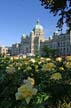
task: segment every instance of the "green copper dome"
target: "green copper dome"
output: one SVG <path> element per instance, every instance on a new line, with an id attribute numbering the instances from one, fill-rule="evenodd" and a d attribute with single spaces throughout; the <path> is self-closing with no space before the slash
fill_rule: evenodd
<path id="1" fill-rule="evenodd" d="M 36 23 L 36 24 L 34 28 L 34 29 L 38 29 L 43 30 L 43 28 L 38 19 Z"/>
<path id="2" fill-rule="evenodd" d="M 24 34 L 22 34 L 21 39 L 25 39 L 26 37 L 26 35 Z"/>

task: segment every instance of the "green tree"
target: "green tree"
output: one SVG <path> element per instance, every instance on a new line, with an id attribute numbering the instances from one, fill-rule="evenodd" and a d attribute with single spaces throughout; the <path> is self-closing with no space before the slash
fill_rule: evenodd
<path id="1" fill-rule="evenodd" d="M 54 57 L 56 53 L 56 50 L 52 49 L 45 45 L 44 45 L 43 49 L 42 47 L 43 56 L 48 57 Z"/>
<path id="2" fill-rule="evenodd" d="M 57 27 L 59 27 L 59 29 L 62 29 L 63 24 L 66 23 L 69 28 L 71 29 L 71 0 L 39 0 L 41 1 L 41 5 L 44 6 L 45 9 L 49 9 L 51 13 L 53 13 L 54 16 L 59 15 L 60 17 L 57 23 Z"/>

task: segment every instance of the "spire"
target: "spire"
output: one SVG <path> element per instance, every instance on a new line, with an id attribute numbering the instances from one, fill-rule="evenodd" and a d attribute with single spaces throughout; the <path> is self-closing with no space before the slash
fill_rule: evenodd
<path id="1" fill-rule="evenodd" d="M 39 18 L 36 22 L 35 27 L 34 25 L 33 31 L 37 29 L 43 30 L 43 28 L 41 24 L 40 23 Z"/>
<path id="2" fill-rule="evenodd" d="M 36 23 L 36 24 L 40 24 L 39 18 Z"/>

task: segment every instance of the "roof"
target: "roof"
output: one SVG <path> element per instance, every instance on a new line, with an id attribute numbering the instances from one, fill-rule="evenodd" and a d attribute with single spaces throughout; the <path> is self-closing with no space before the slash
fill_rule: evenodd
<path id="1" fill-rule="evenodd" d="M 43 28 L 39 21 L 40 20 L 37 20 L 36 25 L 35 24 L 34 29 L 38 29 L 43 30 Z"/>

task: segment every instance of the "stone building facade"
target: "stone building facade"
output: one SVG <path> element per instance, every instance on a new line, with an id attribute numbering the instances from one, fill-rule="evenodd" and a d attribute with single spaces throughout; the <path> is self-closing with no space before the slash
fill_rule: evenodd
<path id="1" fill-rule="evenodd" d="M 57 55 L 63 55 L 61 56 L 71 55 L 71 37 L 70 32 L 67 31 L 67 32 L 63 34 L 58 34 L 56 31 L 53 35 L 52 38 L 50 38 L 44 42 L 46 46 L 48 46 L 50 48 L 58 50 L 57 51 Z"/>
<path id="2" fill-rule="evenodd" d="M 4 55 L 8 54 L 8 48 L 3 46 L 0 46 L 0 54 Z"/>
<path id="3" fill-rule="evenodd" d="M 20 55 L 18 54 L 32 55 L 39 54 L 40 52 L 40 43 L 44 41 L 45 40 L 44 37 L 44 30 L 42 26 L 41 26 L 39 21 L 37 21 L 35 26 L 31 32 L 30 32 L 29 36 L 28 36 L 24 34 L 23 34 L 21 38 L 21 42 L 20 43 L 16 43 L 12 45 L 11 50 L 11 55 Z"/>
<path id="4" fill-rule="evenodd" d="M 54 32 L 52 37 L 48 37 L 48 39 L 45 39 L 44 34 L 44 29 L 42 25 L 41 25 L 39 21 L 37 21 L 36 24 L 33 29 L 32 32 L 30 32 L 29 36 L 28 36 L 24 34 L 23 34 L 21 38 L 21 42 L 20 43 L 16 43 L 12 45 L 11 50 L 11 55 L 21 55 L 19 54 L 26 55 L 37 55 L 35 54 L 41 55 L 43 53 L 42 50 L 43 46 L 45 45 L 49 47 L 50 48 L 59 50 L 58 51 L 58 55 L 66 56 L 67 55 L 71 55 L 71 36 L 70 32 L 67 31 L 66 33 L 62 34 L 58 34 L 58 32 Z"/>

